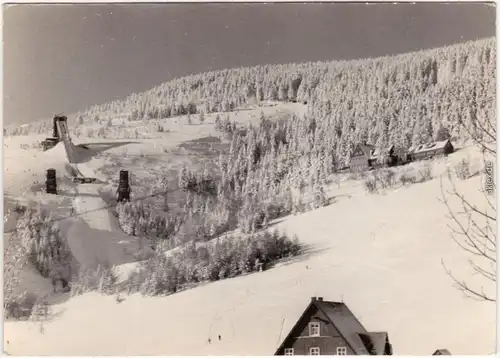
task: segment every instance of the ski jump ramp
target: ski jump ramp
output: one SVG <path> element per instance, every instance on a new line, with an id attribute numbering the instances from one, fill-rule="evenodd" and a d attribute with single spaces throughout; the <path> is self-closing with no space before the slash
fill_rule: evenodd
<path id="1" fill-rule="evenodd" d="M 56 124 L 59 135 L 63 142 L 68 160 L 70 164 L 76 163 L 75 153 L 75 149 L 70 137 L 66 122 L 64 121 L 57 121 Z"/>
<path id="2" fill-rule="evenodd" d="M 64 145 L 65 150 L 69 165 L 72 167 L 76 176 L 74 179 L 76 181 L 80 181 L 84 183 L 87 183 L 95 181 L 95 177 L 94 173 L 90 170 L 83 170 L 87 173 L 82 173 L 81 168 L 78 166 L 79 160 L 76 149 L 70 138 L 68 129 L 66 121 L 57 121 L 56 123 L 59 135 Z"/>

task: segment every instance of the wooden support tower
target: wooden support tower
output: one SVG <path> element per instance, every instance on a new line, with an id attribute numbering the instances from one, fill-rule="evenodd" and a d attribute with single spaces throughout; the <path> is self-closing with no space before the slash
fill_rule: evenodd
<path id="1" fill-rule="evenodd" d="M 57 196 L 57 187 L 56 174 L 56 170 L 51 168 L 47 170 L 46 179 L 46 193 L 51 194 L 56 194 Z"/>
<path id="2" fill-rule="evenodd" d="M 131 191 L 129 183 L 129 172 L 126 170 L 121 170 L 120 173 L 119 180 L 119 184 L 117 192 L 118 195 L 117 200 L 119 202 L 126 201 L 130 201 L 130 193 Z"/>

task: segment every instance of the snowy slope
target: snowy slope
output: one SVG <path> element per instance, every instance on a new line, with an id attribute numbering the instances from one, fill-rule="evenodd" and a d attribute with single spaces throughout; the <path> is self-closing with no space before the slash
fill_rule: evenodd
<path id="1" fill-rule="evenodd" d="M 49 151 L 43 152 L 39 149 L 20 149 L 20 145 L 28 143 L 33 144 L 36 140 L 42 138 L 15 137 L 4 138 L 4 192 L 9 195 L 18 197 L 22 196 L 35 184 L 40 184 L 45 182 L 46 170 L 53 167 L 59 173 L 58 176 L 66 173 L 65 166 L 67 162 L 66 150 L 61 142 Z"/>
<path id="2" fill-rule="evenodd" d="M 313 251 L 301 258 L 268 271 L 209 284 L 164 298 L 129 297 L 118 305 L 114 298 L 92 293 L 75 298 L 54 308 L 62 311 L 62 315 L 46 325 L 44 335 L 32 323 L 6 322 L 4 340 L 10 340 L 7 349 L 10 354 L 65 355 L 225 355 L 233 354 L 271 355 L 313 296 L 322 296 L 327 300 L 344 300 L 369 330 L 388 332 L 396 354 L 426 355 L 443 346 L 455 354 L 489 354 L 494 351 L 495 335 L 495 305 L 466 299 L 452 285 L 441 264 L 442 259 L 455 274 L 465 274 L 467 257 L 450 238 L 446 219 L 446 209 L 437 199 L 440 195 L 439 180 L 397 190 L 386 195 L 358 195 L 341 200 L 336 204 L 284 220 L 277 226 L 291 234 L 297 234 L 302 242 L 312 246 Z M 459 183 L 465 193 L 479 200 L 480 177 Z"/>
<path id="3" fill-rule="evenodd" d="M 135 294 L 118 305 L 114 298 L 93 293 L 73 298 L 52 308 L 61 314 L 45 325 L 44 334 L 31 322 L 7 322 L 4 326 L 6 349 L 10 354 L 23 355 L 219 355 L 240 354 L 271 355 L 313 296 L 322 296 L 327 300 L 344 300 L 369 331 L 388 331 L 397 354 L 429 354 L 438 348 L 447 348 L 454 354 L 488 354 L 494 351 L 495 305 L 467 300 L 455 289 L 441 264 L 441 259 L 459 278 L 467 274 L 467 255 L 450 239 L 445 206 L 438 201 L 440 187 L 438 179 L 430 182 L 390 191 L 384 195 L 365 195 L 361 182 L 345 181 L 327 191 L 338 199 L 330 206 L 286 219 L 275 226 L 291 235 L 297 234 L 301 242 L 311 247 L 310 253 L 268 271 L 205 285 L 164 298 L 145 298 Z M 120 231 L 115 218 L 105 208 L 105 203 L 99 192 L 100 184 L 87 184 L 70 187 L 62 196 L 50 197 L 32 193 L 45 179 L 45 169 L 53 167 L 66 176 L 68 160 L 63 143 L 44 153 L 34 150 L 18 150 L 19 144 L 27 138 L 6 138 L 5 163 L 6 190 L 11 198 L 23 196 L 61 206 L 69 212 L 68 202 L 80 216 L 61 221 L 61 231 L 67 238 L 74 256 L 83 265 L 102 263 L 133 267 L 137 242 Z M 208 135 L 209 124 L 181 127 L 174 123 L 165 137 L 107 149 L 105 153 L 127 151 L 147 158 L 194 136 Z M 87 157 L 74 164 L 84 176 L 96 177 L 105 159 Z M 468 196 L 481 200 L 479 177 L 458 183 Z M 32 270 L 25 273 L 26 283 L 41 292 L 51 287 Z M 248 111 L 240 114 L 246 120 L 257 119 L 259 114 Z M 435 164 L 438 173 L 444 170 L 445 162 Z"/>
<path id="4" fill-rule="evenodd" d="M 118 265 L 137 260 L 133 254 L 138 251 L 138 244 L 135 239 L 125 234 L 120 230 L 115 218 L 108 212 L 106 204 L 99 194 L 99 184 L 74 185 L 70 179 L 72 169 L 76 169 L 82 174 L 88 177 L 97 177 L 92 169 L 85 163 L 79 163 L 86 156 L 85 149 L 75 147 L 73 143 L 67 140 L 59 143 L 53 148 L 45 152 L 35 149 L 23 150 L 19 149 L 20 144 L 26 144 L 27 137 L 15 137 L 6 142 L 10 144 L 6 149 L 6 165 L 3 171 L 7 181 L 4 189 L 6 197 L 7 208 L 14 208 L 14 201 L 25 205 L 29 202 L 38 202 L 57 218 L 68 217 L 58 222 L 62 235 L 66 237 L 74 258 L 80 265 L 93 267 L 98 264 Z M 28 267 L 22 274 L 21 284 L 18 290 L 26 290 L 43 294 L 52 290 L 52 285 L 32 268 Z M 57 170 L 58 196 L 43 193 L 46 171 L 49 167 Z M 13 231 L 15 227 L 14 214 L 7 218 L 7 231 Z M 70 214 L 77 214 L 76 218 Z M 36 141 L 31 137 L 32 142 Z"/>
<path id="5" fill-rule="evenodd" d="M 73 219 L 71 223 L 64 232 L 73 254 L 80 264 L 86 266 L 93 266 L 97 264 L 104 264 L 119 265 L 136 260 L 133 254 L 139 250 L 137 240 L 133 237 L 127 235 L 120 229 L 115 217 L 111 215 L 104 200 L 101 197 L 98 191 L 99 186 L 94 184 L 83 184 L 78 186 L 78 194 L 73 203 L 77 217 Z"/>

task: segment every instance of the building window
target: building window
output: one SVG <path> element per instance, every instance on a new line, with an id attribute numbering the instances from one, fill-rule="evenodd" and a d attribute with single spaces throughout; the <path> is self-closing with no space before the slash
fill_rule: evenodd
<path id="1" fill-rule="evenodd" d="M 318 347 L 311 347 L 309 350 L 309 355 L 320 355 L 320 348 Z"/>
<path id="2" fill-rule="evenodd" d="M 294 349 L 292 348 L 285 348 L 284 351 L 284 355 L 287 356 L 293 356 L 294 354 Z"/>
<path id="3" fill-rule="evenodd" d="M 337 355 L 347 355 L 347 348 L 345 347 L 337 347 L 336 351 Z"/>
<path id="4" fill-rule="evenodd" d="M 320 336 L 320 326 L 319 322 L 310 322 L 309 325 L 309 336 Z"/>

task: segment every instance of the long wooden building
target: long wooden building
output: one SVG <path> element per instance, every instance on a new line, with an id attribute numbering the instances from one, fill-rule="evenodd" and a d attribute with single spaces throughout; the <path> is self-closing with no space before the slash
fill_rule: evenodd
<path id="1" fill-rule="evenodd" d="M 410 147 L 408 151 L 408 154 L 412 161 L 416 161 L 421 160 L 430 159 L 437 156 L 445 156 L 454 152 L 454 148 L 450 140 L 448 138 L 447 140 L 439 141 L 426 144 L 422 144 L 418 146 Z"/>

